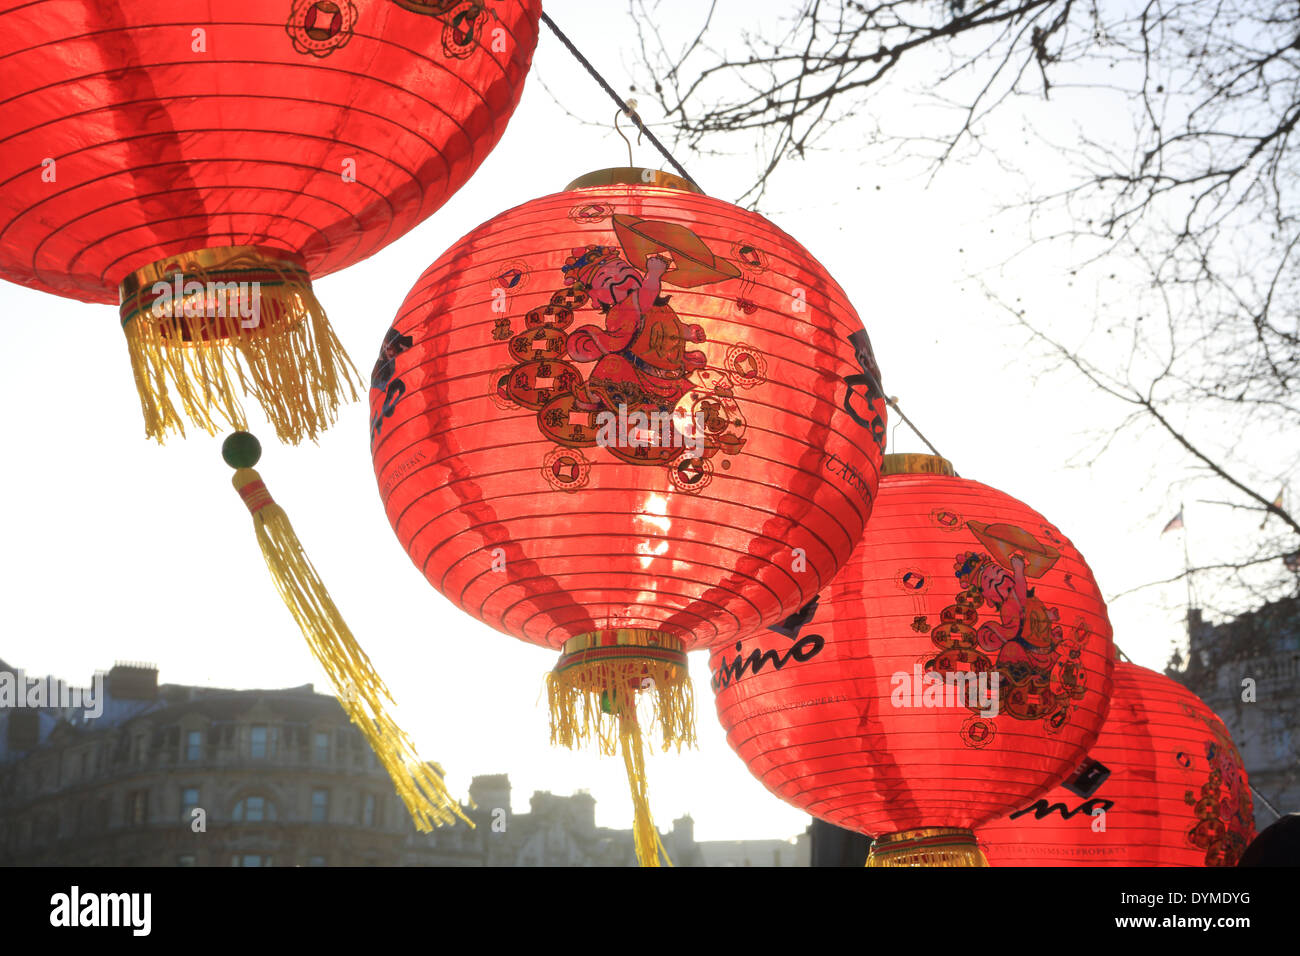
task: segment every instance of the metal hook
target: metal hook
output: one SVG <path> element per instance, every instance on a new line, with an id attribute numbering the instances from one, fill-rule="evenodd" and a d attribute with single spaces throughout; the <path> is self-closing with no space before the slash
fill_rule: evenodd
<path id="1" fill-rule="evenodd" d="M 618 121 L 619 116 L 623 114 L 623 110 L 619 109 L 615 114 L 613 123 L 615 130 L 624 141 L 627 146 L 629 158 L 628 163 L 629 167 L 634 165 L 633 159 L 632 144 L 624 134 L 619 126 Z"/>

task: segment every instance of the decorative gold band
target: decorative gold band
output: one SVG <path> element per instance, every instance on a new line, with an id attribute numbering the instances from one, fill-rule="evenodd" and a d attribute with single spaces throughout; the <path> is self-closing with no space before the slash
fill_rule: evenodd
<path id="1" fill-rule="evenodd" d="M 912 852 L 923 849 L 950 848 L 965 848 L 976 849 L 978 845 L 974 832 L 966 828 L 946 827 L 930 827 L 903 831 L 878 837 L 874 840 L 871 852 L 876 855 L 903 852 Z"/>
<path id="2" fill-rule="evenodd" d="M 175 274 L 204 273 L 249 265 L 278 268 L 285 271 L 307 273 L 303 260 L 294 253 L 283 249 L 253 245 L 202 248 L 188 251 L 150 263 L 128 274 L 120 283 L 119 294 L 121 301 L 158 281 L 171 281 Z"/>
<path id="3" fill-rule="evenodd" d="M 656 661 L 668 665 L 685 667 L 687 662 L 685 644 L 682 640 L 651 629 L 628 628 L 597 631 L 570 638 L 563 646 L 560 658 L 555 667 L 557 672 L 578 666 L 623 661 Z"/>
<path id="4" fill-rule="evenodd" d="M 949 461 L 940 456 L 910 453 L 908 454 L 888 454 L 883 457 L 881 476 L 908 474 L 930 474 L 948 476 L 955 476 L 955 470 Z"/>
<path id="5" fill-rule="evenodd" d="M 681 190 L 703 195 L 703 191 L 689 181 L 677 175 L 649 168 L 633 167 L 614 167 L 591 172 L 577 178 L 565 187 L 565 191 L 597 186 L 618 185 L 631 185 L 654 186 Z"/>
<path id="6" fill-rule="evenodd" d="M 597 647 L 645 647 L 658 648 L 685 653 L 685 643 L 681 640 L 656 630 L 641 628 L 620 628 L 590 632 L 573 637 L 566 641 L 562 648 L 562 654 L 569 654 Z"/>
<path id="7" fill-rule="evenodd" d="M 177 308 L 185 295 L 184 284 L 192 280 L 203 282 L 255 282 L 269 290 L 285 284 L 311 289 L 311 278 L 301 258 L 289 251 L 264 246 L 246 245 L 204 248 L 191 250 L 150 263 L 128 274 L 119 285 L 120 314 L 124 325 L 154 304 L 160 297 L 168 301 L 178 299 L 173 308 Z M 158 283 L 168 286 L 164 292 L 155 292 Z"/>

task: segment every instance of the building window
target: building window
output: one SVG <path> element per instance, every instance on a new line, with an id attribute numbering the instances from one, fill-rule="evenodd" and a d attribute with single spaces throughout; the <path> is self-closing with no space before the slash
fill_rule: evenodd
<path id="1" fill-rule="evenodd" d="M 330 735 L 326 732 L 316 732 L 313 737 L 313 759 L 316 764 L 327 764 L 329 761 L 330 749 Z"/>
<path id="2" fill-rule="evenodd" d="M 267 755 L 267 741 L 268 735 L 266 726 L 259 725 L 251 727 L 251 756 L 254 758 L 265 758 Z"/>
<path id="3" fill-rule="evenodd" d="M 375 798 L 373 794 L 366 793 L 363 798 L 362 815 L 362 825 L 366 827 L 373 827 L 375 824 Z"/>
<path id="4" fill-rule="evenodd" d="M 311 822 L 316 823 L 325 823 L 328 819 L 328 791 L 320 789 L 312 790 Z"/>
<path id="5" fill-rule="evenodd" d="M 307 865 L 311 867 L 322 867 L 326 866 L 326 861 L 324 856 L 313 856 L 310 857 Z"/>
<path id="6" fill-rule="evenodd" d="M 272 865 L 272 857 L 258 854 L 241 854 L 232 857 L 232 866 L 241 867 L 268 867 Z"/>
<path id="7" fill-rule="evenodd" d="M 247 822 L 262 822 L 265 814 L 265 801 L 263 797 L 249 797 L 245 802 L 245 818 Z"/>
<path id="8" fill-rule="evenodd" d="M 127 824 L 133 826 L 144 825 L 148 820 L 148 791 L 142 789 L 130 791 L 127 796 Z"/>
<path id="9" fill-rule="evenodd" d="M 276 820 L 276 809 L 274 803 L 262 796 L 250 796 L 236 803 L 232 817 L 234 821 L 239 822 L 257 823 Z"/>
<path id="10" fill-rule="evenodd" d="M 193 817 L 192 811 L 198 808 L 199 804 L 199 788 L 195 787 L 187 787 L 182 789 L 181 796 L 181 816 L 183 822 L 188 823 L 192 821 Z"/>
<path id="11" fill-rule="evenodd" d="M 185 759 L 192 762 L 201 760 L 202 750 L 202 732 L 198 730 L 192 730 L 187 732 L 186 737 L 186 746 Z"/>
<path id="12" fill-rule="evenodd" d="M 197 865 L 195 855 L 189 854 L 177 856 L 177 866 L 182 867 L 193 867 Z"/>

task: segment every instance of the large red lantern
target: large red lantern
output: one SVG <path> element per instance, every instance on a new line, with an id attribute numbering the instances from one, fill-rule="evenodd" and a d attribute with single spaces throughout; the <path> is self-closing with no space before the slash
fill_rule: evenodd
<path id="1" fill-rule="evenodd" d="M 430 215 L 468 179 L 500 137 L 521 92 L 538 33 L 539 0 L 227 0 L 218 4 L 157 0 L 0 2 L 0 278 L 82 301 L 118 304 L 149 434 L 159 439 L 187 417 L 212 433 L 223 423 L 244 428 L 240 391 L 261 402 L 283 440 L 296 442 L 330 423 L 345 392 L 356 398 L 356 375 L 311 293 L 311 280 L 368 257 Z"/>
<path id="2" fill-rule="evenodd" d="M 1057 528 L 1022 503 L 985 485 L 955 477 L 947 461 L 930 455 L 889 455 L 869 525 L 854 555 L 827 589 L 797 615 L 748 640 L 714 648 L 711 663 L 718 715 L 733 747 L 768 790 L 818 818 L 875 837 L 868 865 L 983 865 L 972 830 L 1055 785 L 1083 759 L 1105 716 L 1111 681 L 1112 643 L 1105 606 L 1085 561 Z"/>
<path id="3" fill-rule="evenodd" d="M 873 508 L 886 415 L 867 335 L 841 289 L 800 245 L 761 216 L 700 194 L 684 179 L 650 170 L 605 170 L 496 217 L 459 241 L 420 277 L 388 334 L 372 382 L 372 452 L 384 507 L 402 545 L 431 583 L 460 608 L 503 632 L 562 653 L 549 682 L 554 739 L 568 746 L 593 735 L 609 753 L 620 740 L 634 785 L 641 859 L 652 863 L 656 838 L 648 826 L 635 705 L 638 690 L 650 691 L 665 747 L 693 736 L 686 652 L 739 637 L 790 614 L 820 591 L 848 556 Z"/>
<path id="4" fill-rule="evenodd" d="M 1172 679 L 1130 663 L 1116 663 L 1111 711 L 1085 763 L 1061 787 L 978 829 L 979 844 L 993 866 L 1235 866 L 1254 834 L 1251 792 L 1242 761 L 1223 722 L 1196 695 Z"/>

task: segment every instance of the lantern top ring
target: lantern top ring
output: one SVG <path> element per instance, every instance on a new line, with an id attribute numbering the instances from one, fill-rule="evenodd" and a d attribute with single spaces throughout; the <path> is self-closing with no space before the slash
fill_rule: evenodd
<path id="1" fill-rule="evenodd" d="M 677 189 L 703 195 L 703 191 L 690 181 L 680 176 L 659 170 L 639 167 L 612 167 L 591 172 L 577 178 L 565 187 L 566 192 L 576 189 L 612 185 L 638 185 Z"/>
<path id="2" fill-rule="evenodd" d="M 948 460 L 935 455 L 909 453 L 907 454 L 888 454 L 883 456 L 881 476 L 907 474 L 931 474 L 955 477 L 955 470 Z"/>

